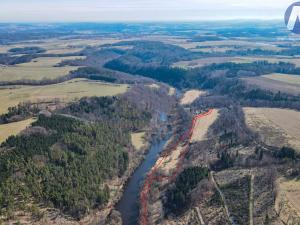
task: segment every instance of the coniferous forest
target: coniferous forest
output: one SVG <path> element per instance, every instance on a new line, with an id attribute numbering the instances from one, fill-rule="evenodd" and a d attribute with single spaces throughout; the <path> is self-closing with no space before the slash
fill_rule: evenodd
<path id="1" fill-rule="evenodd" d="M 109 179 L 123 175 L 128 166 L 129 160 L 127 150 L 131 145 L 129 132 L 142 127 L 149 121 L 150 115 L 139 110 L 126 110 L 125 106 L 131 108 L 135 108 L 132 104 L 116 98 L 98 98 L 85 105 L 83 100 L 77 107 L 70 105 L 71 111 L 83 109 L 88 112 L 93 108 L 92 104 L 97 102 L 97 108 L 105 106 L 105 113 L 113 116 L 105 121 L 91 122 L 56 114 L 50 116 L 40 115 L 37 121 L 20 136 L 12 136 L 1 146 L 3 150 L 0 156 L 0 177 L 1 181 L 0 188 L 0 208 L 4 210 L 1 214 L 9 214 L 17 209 L 26 207 L 25 203 L 31 200 L 44 203 L 48 206 L 58 208 L 75 218 L 81 218 L 91 209 L 103 206 L 109 200 L 110 188 L 104 183 Z M 134 118 L 131 126 L 128 120 L 123 120 L 122 117 Z M 125 107 L 118 107 L 117 113 L 115 108 L 121 105 Z M 109 103 L 112 107 L 107 107 Z"/>

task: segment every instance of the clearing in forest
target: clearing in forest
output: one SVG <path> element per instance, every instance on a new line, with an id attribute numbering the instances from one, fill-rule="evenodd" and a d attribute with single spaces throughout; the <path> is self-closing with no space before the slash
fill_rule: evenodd
<path id="1" fill-rule="evenodd" d="M 198 90 L 190 90 L 186 92 L 185 93 L 183 97 L 180 102 L 183 105 L 187 105 L 192 103 L 198 98 L 201 96 L 205 95 L 206 93 L 206 92 Z"/>
<path id="2" fill-rule="evenodd" d="M 21 131 L 25 129 L 32 124 L 35 120 L 35 119 L 30 118 L 32 119 L 22 120 L 24 121 L 15 122 L 7 124 L 1 124 L 0 127 L 0 144 L 3 142 L 10 136 L 19 134 Z"/>
<path id="3" fill-rule="evenodd" d="M 146 144 L 144 139 L 145 133 L 146 132 L 140 132 L 136 133 L 132 133 L 131 136 L 131 140 L 132 144 L 135 148 L 137 150 L 141 150 Z"/>

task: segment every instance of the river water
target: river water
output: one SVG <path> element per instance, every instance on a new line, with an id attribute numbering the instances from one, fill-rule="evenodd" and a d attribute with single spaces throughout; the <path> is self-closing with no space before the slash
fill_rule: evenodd
<path id="1" fill-rule="evenodd" d="M 151 169 L 153 167 L 159 156 L 159 153 L 163 150 L 166 143 L 170 137 L 168 134 L 163 140 L 159 141 L 153 143 L 149 151 L 141 165 L 138 167 L 129 180 L 125 188 L 123 195 L 121 199 L 117 205 L 116 208 L 121 214 L 123 222 L 123 225 L 138 225 L 139 209 L 139 198 L 140 192 L 144 182 L 144 180 L 147 174 Z M 162 114 L 161 121 L 166 119 Z"/>

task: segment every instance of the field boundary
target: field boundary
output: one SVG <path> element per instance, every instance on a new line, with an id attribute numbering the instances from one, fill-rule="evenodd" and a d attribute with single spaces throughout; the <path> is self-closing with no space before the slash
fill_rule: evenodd
<path id="1" fill-rule="evenodd" d="M 173 172 L 171 176 L 160 176 L 156 175 L 157 170 L 168 156 L 169 155 L 164 155 L 159 159 L 154 167 L 147 176 L 143 187 L 141 193 L 140 201 L 141 203 L 141 210 L 140 223 L 143 225 L 147 225 L 148 223 L 148 207 L 147 202 L 148 204 L 149 193 L 152 185 L 154 181 L 161 181 L 166 180 L 170 182 L 170 181 L 174 181 L 179 172 L 179 171 L 182 167 L 184 158 L 187 153 L 189 149 L 189 144 L 192 137 L 193 131 L 196 124 L 197 120 L 201 119 L 209 115 L 213 112 L 213 109 L 209 109 L 206 113 L 199 114 L 193 117 L 192 124 L 188 131 L 183 134 L 175 144 L 170 147 L 170 151 L 169 153 L 175 150 L 176 150 L 180 143 L 184 142 L 186 139 L 186 141 L 183 146 L 183 151 L 180 153 L 178 162 L 177 162 L 175 171 Z"/>

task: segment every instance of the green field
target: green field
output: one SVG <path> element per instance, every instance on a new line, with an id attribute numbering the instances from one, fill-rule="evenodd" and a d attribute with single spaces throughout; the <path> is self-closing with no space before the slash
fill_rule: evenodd
<path id="1" fill-rule="evenodd" d="M 73 79 L 73 80 L 57 84 L 42 86 L 7 86 L 1 89 L 0 90 L 0 103 L 1 101 L 0 113 L 4 113 L 7 112 L 8 108 L 16 105 L 21 102 L 31 101 L 32 102 L 39 102 L 52 101 L 59 98 L 63 102 L 69 102 L 82 97 L 88 96 L 111 96 L 123 93 L 127 91 L 128 87 L 127 85 L 121 85 L 111 84 L 100 82 L 92 81 L 85 79 Z"/>
<path id="2" fill-rule="evenodd" d="M 59 63 L 65 60 L 79 59 L 83 57 L 73 56 L 71 57 L 47 57 L 37 58 L 28 63 L 26 63 L 10 66 L 0 66 L 0 81 L 7 81 L 28 80 L 32 80 L 53 79 L 67 75 L 71 71 L 78 69 L 78 67 L 72 66 L 54 67 Z"/>

